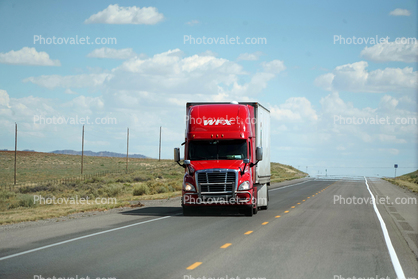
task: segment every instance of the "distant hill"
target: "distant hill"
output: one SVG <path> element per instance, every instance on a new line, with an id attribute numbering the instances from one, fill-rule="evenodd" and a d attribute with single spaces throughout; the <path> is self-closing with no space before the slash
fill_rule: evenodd
<path id="1" fill-rule="evenodd" d="M 97 152 L 89 151 L 84 151 L 84 155 L 87 156 L 107 157 L 126 157 L 126 154 L 112 152 L 104 151 Z M 81 151 L 67 150 L 56 150 L 48 153 L 52 153 L 57 154 L 74 155 L 81 155 Z M 149 158 L 145 156 L 140 154 L 129 154 L 129 158 Z"/>

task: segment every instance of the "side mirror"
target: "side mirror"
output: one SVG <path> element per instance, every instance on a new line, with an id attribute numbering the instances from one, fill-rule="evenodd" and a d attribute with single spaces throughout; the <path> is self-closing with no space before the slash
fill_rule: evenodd
<path id="1" fill-rule="evenodd" d="M 177 162 L 177 164 L 180 160 L 180 148 L 174 148 L 174 162 Z"/>
<path id="2" fill-rule="evenodd" d="M 256 159 L 257 161 L 261 161 L 263 158 L 263 148 L 261 147 L 257 147 L 256 150 Z"/>
<path id="3" fill-rule="evenodd" d="M 184 160 L 184 162 L 183 162 L 185 166 L 189 166 L 190 164 L 190 160 Z"/>
<path id="4" fill-rule="evenodd" d="M 251 161 L 248 159 L 244 159 L 243 162 L 245 164 L 247 164 Z"/>

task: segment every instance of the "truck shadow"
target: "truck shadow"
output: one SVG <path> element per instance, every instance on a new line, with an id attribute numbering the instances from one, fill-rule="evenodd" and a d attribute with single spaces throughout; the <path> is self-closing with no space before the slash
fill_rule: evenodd
<path id="1" fill-rule="evenodd" d="M 215 207 L 207 208 L 198 208 L 193 212 L 191 216 L 184 216 L 183 212 L 181 207 L 155 207 L 149 206 L 151 207 L 144 207 L 123 212 L 118 213 L 124 215 L 150 216 L 162 216 L 185 217 L 219 216 L 226 217 L 245 217 L 244 215 L 240 214 L 238 210 L 233 208 L 219 208 Z"/>
<path id="2" fill-rule="evenodd" d="M 120 214 L 125 215 L 129 215 L 148 216 L 176 216 L 180 214 L 182 214 L 182 208 L 177 206 L 178 207 L 155 207 L 149 206 L 151 207 L 144 207 L 135 209 L 128 211 L 120 212 Z"/>

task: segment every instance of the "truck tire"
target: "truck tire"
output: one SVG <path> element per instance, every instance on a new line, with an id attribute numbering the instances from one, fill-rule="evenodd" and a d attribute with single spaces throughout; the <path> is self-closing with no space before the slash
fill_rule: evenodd
<path id="1" fill-rule="evenodd" d="M 256 204 L 251 206 L 254 208 L 252 210 L 254 215 L 258 213 L 258 203 L 257 199 L 254 199 Z M 258 187 L 254 186 L 254 192 L 257 193 L 257 188 Z"/>
<path id="2" fill-rule="evenodd" d="M 253 213 L 255 216 L 258 212 L 258 207 L 257 204 L 254 208 L 253 206 Z"/>
<path id="3" fill-rule="evenodd" d="M 253 207 L 251 206 L 247 208 L 246 207 L 244 214 L 246 215 L 244 216 L 252 217 L 253 215 Z"/>
<path id="4" fill-rule="evenodd" d="M 267 210 L 268 209 L 269 197 L 269 193 L 267 190 L 267 205 L 263 206 L 260 207 L 260 210 Z"/>

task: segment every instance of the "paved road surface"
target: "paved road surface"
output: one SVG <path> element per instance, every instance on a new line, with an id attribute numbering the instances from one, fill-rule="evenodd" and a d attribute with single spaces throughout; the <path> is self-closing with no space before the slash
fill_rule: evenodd
<path id="1" fill-rule="evenodd" d="M 371 277 L 397 278 L 381 225 L 371 204 L 353 205 L 334 203 L 335 196 L 348 197 L 371 197 L 364 180 L 349 180 L 310 179 L 296 182 L 277 188 L 273 185 L 270 189 L 270 202 L 268 211 L 261 211 L 253 217 L 237 216 L 182 216 L 180 204 L 173 206 L 153 206 L 89 220 L 78 220 L 67 223 L 68 234 L 56 233 L 54 226 L 65 226 L 60 224 L 48 225 L 48 232 L 42 227 L 16 232 L 14 239 L 10 234 L 0 239 L 0 278 L 42 278 L 55 277 L 124 278 L 229 278 L 328 278 L 333 279 Z M 385 212 L 381 212 L 402 271 L 409 278 L 417 277 L 417 260 Z"/>

